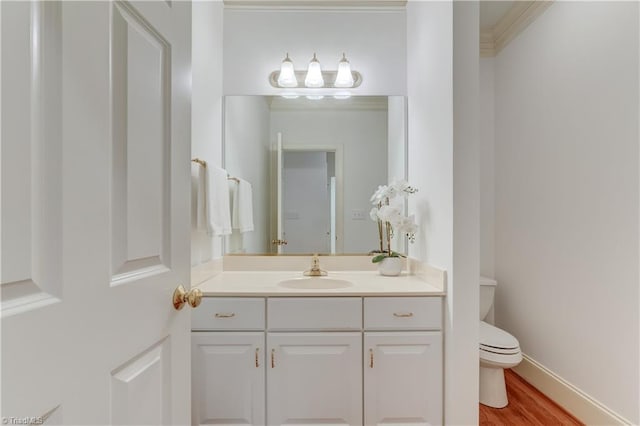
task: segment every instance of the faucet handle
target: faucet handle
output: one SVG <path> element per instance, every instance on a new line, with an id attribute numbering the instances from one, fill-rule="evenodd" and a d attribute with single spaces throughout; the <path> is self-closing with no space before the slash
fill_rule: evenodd
<path id="1" fill-rule="evenodd" d="M 304 272 L 305 277 L 306 276 L 323 276 L 327 275 L 327 272 L 320 269 L 319 253 L 314 253 L 312 256 L 311 269 L 308 270 Z"/>

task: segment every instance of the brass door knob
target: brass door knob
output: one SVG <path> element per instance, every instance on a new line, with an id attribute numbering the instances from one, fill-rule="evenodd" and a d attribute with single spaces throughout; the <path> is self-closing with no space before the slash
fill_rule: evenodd
<path id="1" fill-rule="evenodd" d="M 187 292 L 183 286 L 179 285 L 176 289 L 173 294 L 173 305 L 176 310 L 181 310 L 187 302 L 191 307 L 195 308 L 201 304 L 202 298 L 202 291 L 196 288 L 192 289 Z"/>

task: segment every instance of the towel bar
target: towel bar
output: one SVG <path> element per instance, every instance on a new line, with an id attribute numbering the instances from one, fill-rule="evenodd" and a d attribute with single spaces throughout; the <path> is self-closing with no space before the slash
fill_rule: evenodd
<path id="1" fill-rule="evenodd" d="M 207 162 L 204 160 L 197 158 L 195 158 L 190 161 L 197 163 L 203 167 L 207 167 Z"/>

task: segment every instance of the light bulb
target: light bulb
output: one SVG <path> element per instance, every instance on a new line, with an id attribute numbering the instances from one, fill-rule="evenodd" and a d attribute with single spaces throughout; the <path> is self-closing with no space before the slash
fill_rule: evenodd
<path id="1" fill-rule="evenodd" d="M 316 57 L 315 52 L 313 57 L 309 64 L 307 74 L 305 80 L 305 86 L 313 88 L 319 88 L 324 86 L 324 81 L 322 75 L 321 67 L 319 62 Z"/>
<path id="2" fill-rule="evenodd" d="M 285 87 L 289 88 L 298 86 L 297 80 L 295 74 L 294 66 L 287 53 L 286 58 L 283 60 L 277 82 L 280 87 Z"/>
<path id="3" fill-rule="evenodd" d="M 338 69 L 336 77 L 334 84 L 334 87 L 343 88 L 353 87 L 354 81 L 349 61 L 346 59 L 346 55 L 343 52 L 343 57 L 340 61 L 338 65 Z"/>

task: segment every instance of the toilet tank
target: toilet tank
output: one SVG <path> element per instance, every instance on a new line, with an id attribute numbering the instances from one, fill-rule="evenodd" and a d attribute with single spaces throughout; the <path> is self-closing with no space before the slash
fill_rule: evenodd
<path id="1" fill-rule="evenodd" d="M 479 293 L 480 299 L 480 307 L 479 311 L 480 315 L 479 321 L 485 319 L 494 302 L 494 297 L 495 289 L 497 285 L 496 281 L 492 279 L 484 277 L 480 277 L 480 289 Z"/>

